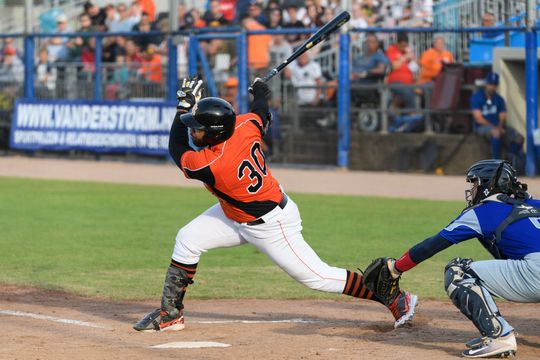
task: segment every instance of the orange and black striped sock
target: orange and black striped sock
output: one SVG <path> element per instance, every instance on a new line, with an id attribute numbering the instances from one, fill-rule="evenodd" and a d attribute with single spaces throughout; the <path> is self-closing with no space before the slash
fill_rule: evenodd
<path id="1" fill-rule="evenodd" d="M 362 282 L 362 275 L 358 273 L 347 270 L 347 279 L 345 287 L 343 291 L 343 294 L 359 298 L 377 301 L 380 302 L 380 300 L 375 296 L 373 292 L 368 289 Z"/>
<path id="2" fill-rule="evenodd" d="M 195 275 L 198 263 L 194 264 L 185 264 L 178 262 L 173 259 L 171 259 L 171 266 L 182 269 L 187 272 L 187 277 L 192 280 Z"/>

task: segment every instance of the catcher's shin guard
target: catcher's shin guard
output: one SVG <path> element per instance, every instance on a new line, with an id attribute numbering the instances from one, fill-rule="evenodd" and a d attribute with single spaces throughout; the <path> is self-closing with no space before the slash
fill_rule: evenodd
<path id="1" fill-rule="evenodd" d="M 496 338 L 512 330 L 509 324 L 500 315 L 498 308 L 489 292 L 481 286 L 478 277 L 470 268 L 472 260 L 456 258 L 451 261 L 445 268 L 445 288 L 449 297 L 458 309 L 473 322 L 483 336 L 487 336 L 492 338 Z"/>

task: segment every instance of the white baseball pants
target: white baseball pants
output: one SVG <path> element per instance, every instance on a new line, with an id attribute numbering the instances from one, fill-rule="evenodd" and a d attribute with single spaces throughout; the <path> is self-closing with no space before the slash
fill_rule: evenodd
<path id="1" fill-rule="evenodd" d="M 211 249 L 237 246 L 249 243 L 256 247 L 293 278 L 311 289 L 329 292 L 342 293 L 346 283 L 347 273 L 345 269 L 333 267 L 323 262 L 310 246 L 304 240 L 301 232 L 302 228 L 300 215 L 296 204 L 289 198 L 284 210 L 278 206 L 263 217 L 264 223 L 257 225 L 248 225 L 244 223 L 239 223 L 227 218 L 219 204 L 213 206 L 179 230 L 172 258 L 176 261 L 185 264 L 195 264 L 199 262 L 201 254 Z"/>

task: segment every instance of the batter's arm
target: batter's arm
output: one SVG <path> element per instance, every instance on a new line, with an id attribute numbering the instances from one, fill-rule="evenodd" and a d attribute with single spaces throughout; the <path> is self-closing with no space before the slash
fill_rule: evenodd
<path id="1" fill-rule="evenodd" d="M 189 145 L 189 140 L 187 127 L 180 121 L 181 112 L 179 111 L 176 115 L 174 119 L 170 130 L 169 143 L 169 153 L 176 165 L 182 170 L 181 162 L 180 161 L 183 154 L 188 151 L 193 151 Z"/>
<path id="2" fill-rule="evenodd" d="M 190 78 L 183 78 L 180 88 L 177 92 L 177 111 L 170 130 L 169 143 L 169 152 L 173 160 L 178 167 L 183 170 L 181 163 L 181 158 L 184 153 L 192 150 L 189 144 L 189 139 L 187 127 L 180 120 L 181 115 L 190 111 L 193 107 L 202 97 L 202 89 L 203 81 L 197 76 Z"/>
<path id="3" fill-rule="evenodd" d="M 263 124 L 263 129 L 267 130 L 271 123 L 271 115 L 269 110 L 269 106 L 268 102 L 271 97 L 271 92 L 267 84 L 259 79 L 261 78 L 256 78 L 251 88 L 251 92 L 253 95 L 253 101 L 251 107 L 250 112 L 257 114 L 261 119 Z"/>

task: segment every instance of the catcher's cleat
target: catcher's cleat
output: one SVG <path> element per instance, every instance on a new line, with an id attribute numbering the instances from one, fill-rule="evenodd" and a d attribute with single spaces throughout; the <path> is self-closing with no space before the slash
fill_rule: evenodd
<path id="1" fill-rule="evenodd" d="M 417 303 L 417 296 L 413 295 L 406 291 L 401 291 L 399 295 L 395 299 L 388 307 L 388 308 L 392 313 L 395 319 L 394 328 L 398 328 L 406 325 L 410 325 L 415 312 L 415 308 Z"/>
<path id="2" fill-rule="evenodd" d="M 168 313 L 160 309 L 156 309 L 147 315 L 133 326 L 135 330 L 143 332 L 170 331 L 176 331 L 183 330 L 185 327 L 184 323 L 183 310 L 179 310 L 177 315 L 173 316 L 169 315 Z"/>
<path id="3" fill-rule="evenodd" d="M 469 349 L 478 347 L 483 343 L 484 339 L 483 337 L 477 337 L 479 338 L 475 338 L 469 341 L 465 344 L 468 349 L 469 347 Z"/>
<path id="4" fill-rule="evenodd" d="M 493 357 L 504 358 L 515 354 L 517 350 L 517 346 L 514 333 L 511 331 L 508 335 L 495 338 L 486 337 L 474 339 L 465 344 L 470 348 L 463 351 L 462 356 L 469 358 L 482 358 Z"/>

